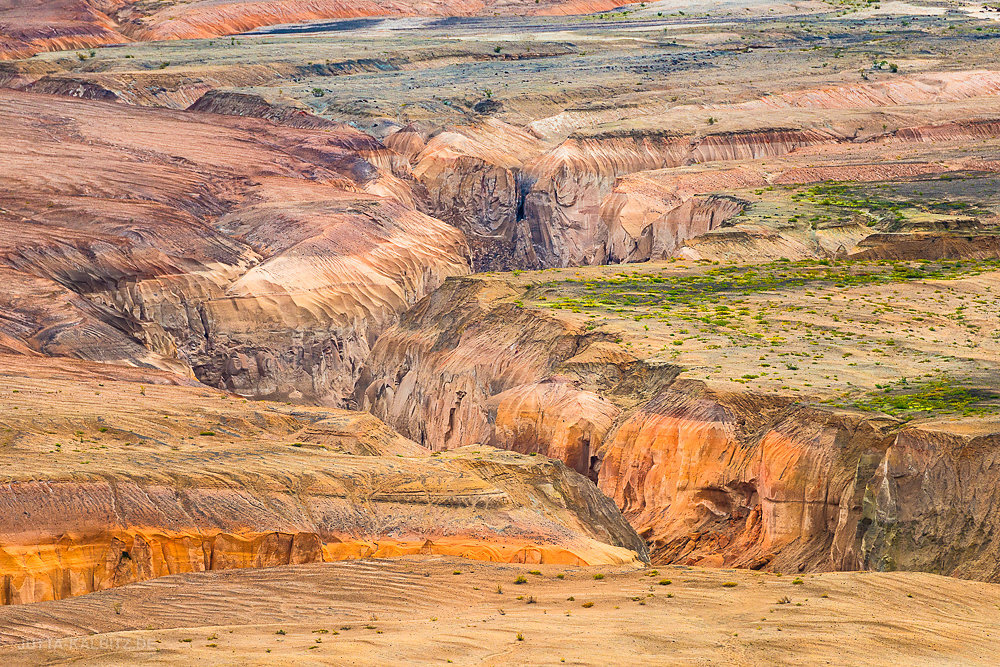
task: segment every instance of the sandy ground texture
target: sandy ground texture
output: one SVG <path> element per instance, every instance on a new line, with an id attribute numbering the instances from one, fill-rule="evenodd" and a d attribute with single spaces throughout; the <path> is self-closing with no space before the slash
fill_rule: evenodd
<path id="1" fill-rule="evenodd" d="M 1000 646 L 998 586 L 919 573 L 836 573 L 798 576 L 680 567 L 639 570 L 515 566 L 434 557 L 360 561 L 177 575 L 69 600 L 0 608 L 0 656 L 13 663 L 99 665 L 178 662 L 193 664 L 663 664 L 962 664 L 991 665 Z"/>

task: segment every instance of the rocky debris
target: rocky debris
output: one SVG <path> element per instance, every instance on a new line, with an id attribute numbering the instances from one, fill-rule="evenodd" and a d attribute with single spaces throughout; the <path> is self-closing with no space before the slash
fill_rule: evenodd
<path id="1" fill-rule="evenodd" d="M 499 100 L 495 100 L 491 98 L 486 98 L 473 105 L 473 111 L 480 114 L 487 115 L 493 115 L 503 111 L 503 104 Z"/>

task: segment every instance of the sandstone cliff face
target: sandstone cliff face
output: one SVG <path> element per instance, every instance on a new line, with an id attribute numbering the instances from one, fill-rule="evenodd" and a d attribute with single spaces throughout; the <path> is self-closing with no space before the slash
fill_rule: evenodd
<path id="1" fill-rule="evenodd" d="M 749 166 L 734 167 L 724 163 L 721 167 L 682 167 L 633 173 L 619 178 L 612 191 L 602 202 L 600 216 L 608 228 L 607 252 L 609 261 L 620 262 L 647 261 L 672 257 L 685 241 L 717 228 L 744 209 L 744 204 L 737 199 L 708 193 L 764 186 L 768 183 L 763 174 Z"/>
<path id="2" fill-rule="evenodd" d="M 3 152 L 4 202 L 0 260 L 29 294 L 45 289 L 64 293 L 67 313 L 41 313 L 29 299 L 10 294 L 20 305 L 16 331 L 7 332 L 35 351 L 169 368 L 193 375 L 210 384 L 251 396 L 275 396 L 337 404 L 352 390 L 355 375 L 376 337 L 399 313 L 450 276 L 469 272 L 468 248 L 460 231 L 414 210 L 408 164 L 369 136 L 337 124 L 317 130 L 294 128 L 250 118 L 132 109 L 118 105 L 9 92 L 0 101 L 7 124 Z M 92 335 L 82 338 L 67 324 L 83 322 Z"/>
<path id="3" fill-rule="evenodd" d="M 509 450 L 554 456 L 593 479 L 649 544 L 654 562 L 776 569 L 780 571 L 878 569 L 911 569 L 994 578 L 1000 573 L 987 563 L 998 548 L 989 508 L 993 505 L 991 452 L 999 430 L 994 422 L 936 422 L 905 427 L 887 415 L 826 407 L 783 394 L 727 389 L 682 377 L 680 368 L 639 361 L 602 333 L 590 333 L 554 312 L 519 308 L 510 302 L 522 293 L 492 278 L 451 280 L 380 337 L 357 385 L 358 404 L 435 450 L 481 441 Z M 961 530 L 954 547 L 939 548 Z"/>
<path id="4" fill-rule="evenodd" d="M 356 384 L 355 399 L 358 409 L 371 411 L 405 435 L 434 451 L 494 440 L 487 401 L 501 392 L 539 379 L 539 370 L 575 354 L 583 333 L 566 329 L 562 324 L 518 307 L 511 301 L 515 292 L 500 284 L 487 287 L 475 279 L 449 281 L 406 313 L 399 323 L 377 340 Z"/>
<path id="5" fill-rule="evenodd" d="M 650 541 L 656 558 L 668 561 L 759 568 L 769 564 L 779 569 L 859 569 L 862 565 L 856 538 L 859 524 L 857 516 L 856 477 L 864 481 L 891 440 L 892 420 L 872 420 L 861 415 L 796 407 L 788 402 L 750 395 L 721 395 L 696 384 L 678 382 L 624 421 L 605 448 L 599 483 L 616 501 L 643 536 Z"/>
<path id="6" fill-rule="evenodd" d="M 893 419 L 876 419 L 855 413 L 805 409 L 761 401 L 761 397 L 722 395 L 678 384 L 623 422 L 604 452 L 600 484 L 651 545 L 655 560 L 749 567 L 897 570 L 916 570 L 987 579 L 998 577 L 993 506 L 995 502 L 993 463 L 998 434 L 996 421 L 933 422 L 899 429 Z"/>
<path id="7" fill-rule="evenodd" d="M 494 119 L 484 119 L 473 125 L 450 128 L 432 137 L 416 157 L 414 176 L 426 187 L 429 199 L 428 213 L 462 229 L 469 241 L 473 254 L 473 263 L 476 270 L 507 270 L 539 265 L 521 209 L 522 191 L 528 188 L 522 173 L 526 162 L 538 156 L 546 146 L 523 130 Z"/>
<path id="8" fill-rule="evenodd" d="M 642 171 L 621 176 L 601 205 L 600 216 L 609 231 L 606 243 L 608 262 L 652 261 L 674 257 L 715 260 L 829 257 L 846 254 L 861 257 L 876 257 L 871 250 L 876 244 L 885 257 L 924 257 L 993 256 L 991 236 L 936 239 L 941 248 L 932 250 L 929 237 L 900 237 L 878 239 L 871 228 L 855 223 L 825 226 L 804 235 L 793 226 L 773 227 L 733 220 L 750 204 L 742 198 L 749 189 L 838 181 L 870 182 L 912 179 L 972 169 L 987 172 L 997 170 L 993 162 L 957 153 L 947 160 L 932 160 L 926 151 L 947 147 L 959 148 L 969 141 L 994 140 L 998 135 L 994 122 L 976 121 L 904 128 L 861 143 L 847 142 L 809 146 L 759 162 L 722 162 Z M 886 160 L 886 151 L 900 150 L 906 145 L 911 159 L 899 162 Z"/>
<path id="9" fill-rule="evenodd" d="M 992 537 L 997 529 L 995 469 L 1000 427 L 995 418 L 982 421 L 940 421 L 911 426 L 900 431 L 864 488 L 860 513 L 863 532 L 859 557 L 863 567 L 874 569 L 915 569 L 992 580 L 1000 577 L 997 555 L 998 546 Z"/>
<path id="10" fill-rule="evenodd" d="M 593 392 L 579 389 L 571 380 L 556 377 L 537 383 L 521 385 L 490 397 L 489 404 L 494 415 L 491 442 L 504 448 L 523 453 L 539 453 L 565 462 L 568 466 L 585 475 L 591 473 L 592 446 L 600 444 L 621 412 L 619 408 Z"/>
<path id="11" fill-rule="evenodd" d="M 644 230 L 663 214 L 653 211 L 647 220 L 633 221 L 634 214 L 618 219 L 627 203 L 618 196 L 602 206 L 620 176 L 640 171 L 713 161 L 755 159 L 786 154 L 796 148 L 835 141 L 835 136 L 825 131 L 769 129 L 691 137 L 675 135 L 648 135 L 571 138 L 526 167 L 533 183 L 524 200 L 525 216 L 540 263 L 544 266 L 567 266 L 605 263 L 610 258 L 627 259 L 642 245 L 639 255 L 652 251 L 652 232 L 647 241 L 643 241 Z M 660 232 L 658 246 L 667 247 L 671 224 L 668 220 L 660 222 L 669 229 Z"/>
<path id="12" fill-rule="evenodd" d="M 114 367 L 72 360 L 3 355 L 0 418 L 6 426 L 1 447 L 0 511 L 7 519 L 0 528 L 0 603 L 13 604 L 64 598 L 168 574 L 411 554 L 441 554 L 504 562 L 580 564 L 629 563 L 645 558 L 645 546 L 612 503 L 584 478 L 557 461 L 514 454 L 480 446 L 433 456 L 368 414 L 247 401 L 162 372 Z"/>

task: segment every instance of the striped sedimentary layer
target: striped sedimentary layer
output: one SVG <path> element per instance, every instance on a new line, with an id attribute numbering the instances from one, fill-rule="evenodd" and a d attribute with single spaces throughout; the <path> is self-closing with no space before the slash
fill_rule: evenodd
<path id="1" fill-rule="evenodd" d="M 412 554 L 441 554 L 492 561 L 572 564 L 629 563 L 645 559 L 645 546 L 612 503 L 584 478 L 558 461 L 509 453 L 482 446 L 436 455 L 399 435 L 369 414 L 246 401 L 163 372 L 123 368 L 66 359 L 51 360 L 5 355 L 0 376 L 3 478 L 0 482 L 0 513 L 7 518 L 0 530 L 0 596 L 5 604 L 57 599 L 169 574 Z"/>

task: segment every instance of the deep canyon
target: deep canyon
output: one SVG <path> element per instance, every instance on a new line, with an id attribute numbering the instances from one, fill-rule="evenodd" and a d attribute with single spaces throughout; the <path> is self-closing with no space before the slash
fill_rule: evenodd
<path id="1" fill-rule="evenodd" d="M 1000 579 L 1000 194 L 1000 26 L 990 9 L 959 3 L 758 2 L 690 4 L 572 2 L 324 2 L 14 0 L 0 6 L 0 461 L 0 604 L 52 610 L 48 630 L 0 615 L 0 645 L 78 636 L 73 621 L 93 599 L 136 610 L 171 585 L 217 591 L 224 617 L 253 628 L 255 648 L 291 613 L 231 608 L 234 586 L 288 586 L 297 576 L 330 587 L 317 564 L 364 560 L 343 576 L 377 588 L 370 567 L 401 583 L 422 567 L 447 607 L 441 576 L 473 569 L 482 578 L 533 565 L 532 577 L 569 576 L 589 566 L 636 587 L 636 572 L 665 567 L 740 590 L 785 575 L 859 594 L 860 576 L 879 576 L 890 598 L 913 576 L 959 601 Z M 778 636 L 712 654 L 734 662 L 774 661 Z M 90 623 L 86 633 L 133 632 L 146 627 L 135 617 Z M 899 658 L 980 660 L 952 646 Z M 185 602 L 146 629 L 156 634 L 199 607 Z M 475 661 L 506 664 L 543 655 L 483 653 Z M 666 659 L 652 639 L 632 659 Z"/>

